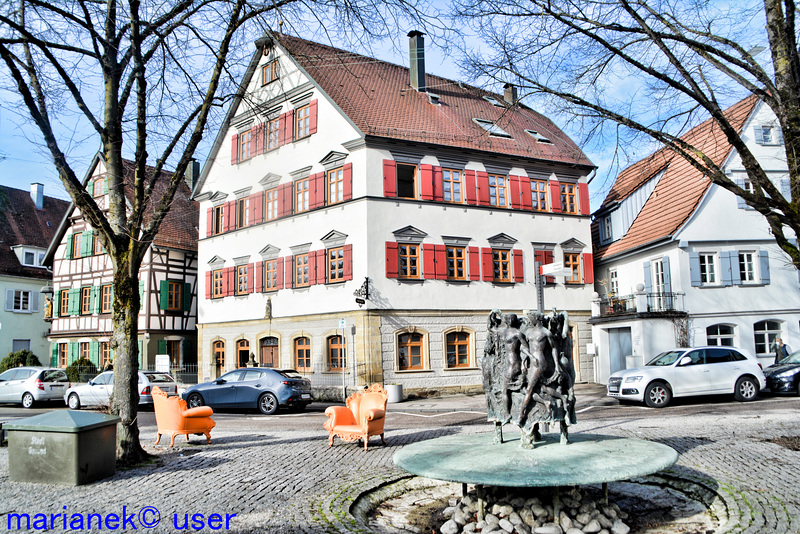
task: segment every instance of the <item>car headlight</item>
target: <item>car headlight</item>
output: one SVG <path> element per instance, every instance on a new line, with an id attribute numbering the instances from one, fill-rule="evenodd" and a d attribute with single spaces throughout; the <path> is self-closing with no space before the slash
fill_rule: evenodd
<path id="1" fill-rule="evenodd" d="M 775 378 L 788 378 L 794 375 L 795 374 L 795 370 L 788 370 L 790 371 L 785 371 L 772 376 Z"/>
<path id="2" fill-rule="evenodd" d="M 636 376 L 632 376 L 625 378 L 624 382 L 627 383 L 636 383 L 642 380 L 643 377 L 640 375 Z"/>

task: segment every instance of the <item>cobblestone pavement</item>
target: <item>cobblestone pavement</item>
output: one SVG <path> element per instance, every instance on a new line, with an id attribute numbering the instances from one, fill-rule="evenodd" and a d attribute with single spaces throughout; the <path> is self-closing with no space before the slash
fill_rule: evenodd
<path id="1" fill-rule="evenodd" d="M 151 445 L 155 440 L 155 428 L 142 428 L 142 443 L 159 458 L 151 465 L 120 472 L 110 479 L 79 487 L 12 482 L 8 480 L 8 448 L 0 448 L 0 532 L 17 532 L 15 519 L 8 525 L 9 513 L 44 514 L 87 514 L 132 514 L 149 505 L 159 510 L 162 521 L 150 532 L 212 531 L 207 524 L 193 523 L 193 514 L 237 514 L 230 520 L 228 532 L 309 533 L 368 532 L 348 510 L 358 495 L 408 475 L 392 465 L 392 454 L 405 444 L 446 435 L 490 431 L 490 426 L 435 426 L 410 429 L 392 428 L 391 419 L 387 420 L 387 446 L 381 446 L 376 437 L 367 453 L 355 444 L 337 443 L 330 449 L 323 429 L 272 432 L 262 427 L 251 432 L 213 430 L 211 444 L 196 436 L 188 443 L 179 436 L 174 449 Z M 623 420 L 585 420 L 573 427 L 572 432 L 589 432 L 649 439 L 670 445 L 681 454 L 677 465 L 660 476 L 674 486 L 688 480 L 705 490 L 705 499 L 719 511 L 723 526 L 716 532 L 749 533 L 800 532 L 800 453 L 766 441 L 771 438 L 800 435 L 800 423 L 794 410 L 777 407 L 762 415 L 742 416 L 695 415 L 690 417 L 660 417 L 653 409 Z M 57 517 L 51 531 L 64 532 L 61 517 Z M 76 532 L 116 530 L 79 528 L 71 528 Z M 140 533 L 143 529 L 137 517 L 133 517 Z"/>

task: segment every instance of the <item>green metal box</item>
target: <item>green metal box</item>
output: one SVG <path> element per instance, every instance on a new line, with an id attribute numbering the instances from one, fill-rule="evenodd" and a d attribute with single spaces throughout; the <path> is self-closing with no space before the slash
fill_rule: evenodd
<path id="1" fill-rule="evenodd" d="M 119 417 L 109 415 L 68 410 L 59 410 L 3 424 L 8 433 L 9 459 L 9 480 L 14 481 L 74 485 L 83 485 L 113 475 L 116 469 L 116 424 L 120 421 Z"/>

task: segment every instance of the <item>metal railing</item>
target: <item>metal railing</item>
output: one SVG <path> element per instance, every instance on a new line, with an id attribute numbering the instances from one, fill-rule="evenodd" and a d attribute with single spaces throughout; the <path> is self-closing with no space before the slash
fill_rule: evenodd
<path id="1" fill-rule="evenodd" d="M 602 297 L 600 301 L 600 316 L 623 315 L 636 313 L 635 299 L 633 295 L 628 295 L 626 296 Z"/>
<path id="2" fill-rule="evenodd" d="M 178 383 L 187 384 L 198 384 L 198 365 L 194 364 L 185 364 L 183 365 L 171 365 L 168 372 Z M 141 370 L 155 371 L 157 370 L 155 364 L 152 364 Z"/>
<path id="3" fill-rule="evenodd" d="M 679 311 L 682 306 L 682 294 L 674 293 L 647 293 L 647 312 L 660 312 Z"/>

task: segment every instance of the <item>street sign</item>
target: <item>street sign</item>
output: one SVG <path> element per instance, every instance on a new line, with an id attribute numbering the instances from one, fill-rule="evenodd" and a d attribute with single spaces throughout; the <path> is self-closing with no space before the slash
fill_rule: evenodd
<path id="1" fill-rule="evenodd" d="M 540 270 L 541 275 L 553 276 L 567 276 L 572 274 L 572 269 L 565 269 L 563 262 L 555 262 L 550 264 L 541 265 Z"/>
<path id="2" fill-rule="evenodd" d="M 338 324 L 338 328 L 340 329 L 344 329 L 346 326 L 346 319 L 340 319 Z"/>

